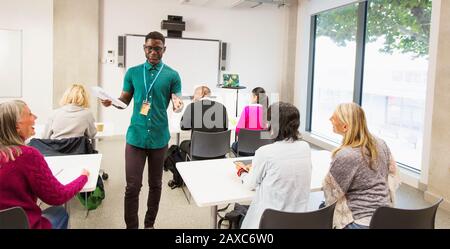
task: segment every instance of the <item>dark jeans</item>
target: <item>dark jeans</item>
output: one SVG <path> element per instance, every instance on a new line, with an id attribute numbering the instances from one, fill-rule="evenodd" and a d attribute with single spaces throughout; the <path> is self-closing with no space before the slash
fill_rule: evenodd
<path id="1" fill-rule="evenodd" d="M 138 210 L 139 206 L 139 195 L 142 185 L 142 179 L 146 160 L 148 160 L 148 180 L 149 190 L 147 202 L 147 209 L 144 221 L 144 227 L 153 227 L 158 212 L 161 193 L 162 177 L 165 155 L 168 149 L 167 144 L 165 147 L 158 149 L 144 149 L 133 146 L 129 144 L 126 144 L 125 152 L 126 180 L 126 186 L 124 202 L 124 206 L 125 212 L 124 216 L 127 228 L 132 228 L 137 229 L 139 226 Z"/>
<path id="2" fill-rule="evenodd" d="M 69 216 L 64 207 L 62 206 L 53 206 L 46 209 L 42 211 L 42 216 L 48 219 L 52 225 L 52 229 L 67 229 L 68 225 Z"/>
<path id="3" fill-rule="evenodd" d="M 237 155 L 238 143 L 238 141 L 234 141 L 236 142 L 233 142 L 232 147 L 233 153 L 234 151 L 237 156 L 254 156 L 254 153 L 252 153 L 240 152 L 239 155 Z"/>

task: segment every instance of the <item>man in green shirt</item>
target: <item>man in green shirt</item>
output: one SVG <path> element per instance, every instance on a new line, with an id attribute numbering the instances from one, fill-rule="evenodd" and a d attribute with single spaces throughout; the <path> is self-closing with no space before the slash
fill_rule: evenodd
<path id="1" fill-rule="evenodd" d="M 170 136 L 168 126 L 167 110 L 170 100 L 172 100 L 174 112 L 182 111 L 183 105 L 181 98 L 181 81 L 178 73 L 161 61 L 165 48 L 165 37 L 160 32 L 151 32 L 145 38 L 144 51 L 147 59 L 145 63 L 128 69 L 124 79 L 123 90 L 119 99 L 127 105 L 134 99 L 134 107 L 130 125 L 127 132 L 125 153 L 126 181 L 127 182 L 124 201 L 125 214 L 124 216 L 127 228 L 139 228 L 138 214 L 139 200 L 139 195 L 142 184 L 142 178 L 146 159 L 149 166 L 148 173 L 149 189 L 146 213 L 144 223 L 144 228 L 153 228 L 158 211 L 161 193 L 163 166 Z M 111 100 L 102 100 L 102 104 L 107 107 L 112 104 Z"/>

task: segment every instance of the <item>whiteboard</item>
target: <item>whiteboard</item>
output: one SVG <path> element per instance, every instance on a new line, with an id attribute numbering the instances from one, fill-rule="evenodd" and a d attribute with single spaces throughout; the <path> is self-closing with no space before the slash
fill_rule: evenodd
<path id="1" fill-rule="evenodd" d="M 22 30 L 0 30 L 0 97 L 22 97 Z"/>
<path id="2" fill-rule="evenodd" d="M 213 89 L 218 85 L 220 72 L 220 40 L 199 39 L 189 38 L 166 38 L 165 42 L 166 50 L 162 59 L 163 62 L 179 73 L 182 84 L 182 92 L 184 96 L 188 96 L 192 95 L 196 86 L 205 85 Z M 146 59 L 143 48 L 145 41 L 145 35 L 126 35 L 125 64 L 126 69 L 144 63 Z"/>

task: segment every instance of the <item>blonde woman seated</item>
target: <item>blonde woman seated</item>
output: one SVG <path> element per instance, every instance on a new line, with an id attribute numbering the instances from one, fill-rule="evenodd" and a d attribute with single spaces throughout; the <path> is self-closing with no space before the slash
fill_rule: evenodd
<path id="1" fill-rule="evenodd" d="M 95 125 L 95 120 L 93 115 L 89 109 L 89 96 L 83 85 L 78 84 L 74 84 L 65 92 L 60 102 L 61 107 L 55 111 L 48 121 L 44 133 L 43 138 L 52 139 L 61 139 L 66 138 L 86 136 L 93 139 L 97 132 Z"/>
<path id="2" fill-rule="evenodd" d="M 63 229 L 67 228 L 69 216 L 62 205 L 70 200 L 81 190 L 88 180 L 89 173 L 86 169 L 80 170 L 80 175 L 71 182 L 65 185 L 61 184 L 53 175 L 42 154 L 34 148 L 23 144 L 26 140 L 35 134 L 34 128 L 36 117 L 30 110 L 24 101 L 15 100 L 0 104 L 0 210 L 18 206 L 23 208 L 27 216 L 30 228 L 35 229 Z M 38 198 L 44 202 L 53 206 L 42 211 L 37 204 Z"/>
<path id="3" fill-rule="evenodd" d="M 378 207 L 385 206 L 390 206 L 393 204 L 394 194 L 397 184 L 393 181 L 388 180 L 390 174 L 396 178 L 396 163 L 388 147 L 384 141 L 379 138 L 374 137 L 368 130 L 365 115 L 363 109 L 358 105 L 354 103 L 345 103 L 338 106 L 330 119 L 333 126 L 333 131 L 338 134 L 343 136 L 343 140 L 341 146 L 334 150 L 332 154 L 332 160 L 330 170 L 325 179 L 323 185 L 326 203 L 330 204 L 337 200 L 334 218 L 334 226 L 337 228 L 360 229 L 368 228 L 372 215 Z"/>
<path id="4" fill-rule="evenodd" d="M 250 189 L 255 189 L 256 193 L 244 218 L 241 228 L 259 228 L 260 219 L 265 209 L 272 209 L 290 212 L 305 212 L 309 198 L 311 177 L 311 153 L 309 144 L 300 140 L 300 135 L 298 131 L 300 123 L 300 115 L 298 109 L 293 105 L 288 103 L 280 102 L 270 106 L 268 112 L 268 116 L 271 127 L 271 131 L 276 138 L 274 143 L 260 147 L 256 152 L 251 165 L 247 165 L 238 164 L 236 167 L 238 170 L 237 174 L 245 185 Z M 276 117 L 276 113 L 279 113 L 279 118 Z"/>

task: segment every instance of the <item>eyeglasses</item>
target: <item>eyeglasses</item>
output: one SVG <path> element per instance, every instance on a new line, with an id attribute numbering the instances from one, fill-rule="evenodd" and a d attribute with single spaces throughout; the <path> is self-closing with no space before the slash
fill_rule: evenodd
<path id="1" fill-rule="evenodd" d="M 146 45 L 143 46 L 144 50 L 151 52 L 152 50 L 156 52 L 160 52 L 164 49 L 162 47 L 156 46 L 155 47 L 149 46 L 144 46 Z"/>

